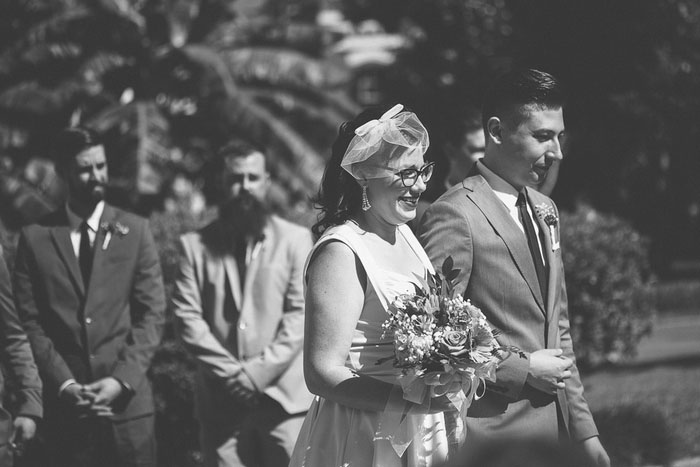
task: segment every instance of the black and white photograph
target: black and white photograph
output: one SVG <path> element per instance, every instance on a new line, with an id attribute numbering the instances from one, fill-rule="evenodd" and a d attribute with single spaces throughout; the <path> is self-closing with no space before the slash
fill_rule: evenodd
<path id="1" fill-rule="evenodd" d="M 700 7 L 689 0 L 1 0 L 0 15 L 0 467 L 700 467 Z"/>

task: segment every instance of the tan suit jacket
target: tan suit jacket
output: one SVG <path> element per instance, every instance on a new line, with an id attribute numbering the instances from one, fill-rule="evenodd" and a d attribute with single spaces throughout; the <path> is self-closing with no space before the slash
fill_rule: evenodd
<path id="1" fill-rule="evenodd" d="M 545 306 L 525 236 L 510 215 L 507 209 L 482 176 L 474 171 L 462 183 L 450 189 L 427 210 L 418 229 L 418 237 L 438 270 L 447 256 L 453 256 L 455 267 L 460 270 L 456 290 L 481 308 L 492 325 L 501 332 L 499 340 L 503 344 L 517 346 L 526 353 L 527 359 L 514 354 L 504 361 L 498 371 L 496 383 L 487 385 L 487 393 L 481 400 L 475 401 L 469 411 L 468 436 L 473 440 L 504 436 L 539 435 L 557 439 L 557 411 L 561 416 L 572 439 L 581 440 L 597 435 L 597 431 L 585 399 L 578 371 L 575 365 L 572 369 L 573 376 L 566 381 L 566 388 L 555 396 L 542 393 L 526 383 L 529 366 L 529 353 L 543 348 L 561 348 L 567 357 L 574 359 L 570 330 L 561 248 L 554 248 L 549 227 L 538 217 L 548 272 L 547 298 Z M 557 211 L 552 200 L 534 190 L 526 189 L 532 211 L 536 212 L 535 205 L 547 204 Z"/>
<path id="2" fill-rule="evenodd" d="M 232 405 L 223 383 L 241 366 L 259 390 L 278 402 L 290 415 L 308 410 L 312 397 L 306 388 L 303 376 L 302 355 L 304 312 L 302 277 L 304 262 L 312 244 L 310 231 L 273 215 L 264 230 L 264 238 L 253 251 L 253 258 L 248 266 L 242 291 L 235 257 L 221 246 L 225 244 L 221 227 L 217 220 L 200 231 L 184 235 L 181 239 L 181 253 L 173 300 L 174 313 L 178 320 L 180 334 L 188 350 L 195 356 L 199 367 L 196 399 L 199 419 L 209 422 L 231 414 L 221 409 Z M 224 310 L 226 276 L 236 309 Z"/>

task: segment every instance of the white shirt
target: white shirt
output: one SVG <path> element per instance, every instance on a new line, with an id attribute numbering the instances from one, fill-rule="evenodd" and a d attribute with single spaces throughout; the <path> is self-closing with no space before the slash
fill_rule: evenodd
<path id="1" fill-rule="evenodd" d="M 80 227 L 83 219 L 72 211 L 67 204 L 66 208 L 70 230 L 70 238 L 76 258 L 79 258 L 79 253 L 81 237 Z M 99 228 L 100 220 L 104 210 L 105 201 L 99 201 L 91 215 L 87 218 L 88 230 L 88 234 L 91 247 L 94 246 L 95 239 Z"/>
<path id="2" fill-rule="evenodd" d="M 525 231 L 523 225 L 520 220 L 519 210 L 516 205 L 519 193 L 514 187 L 498 175 L 492 171 L 484 164 L 480 160 L 476 164 L 480 173 L 485 179 L 498 198 L 503 202 L 513 220 L 525 236 Z M 540 238 L 540 231 L 539 224 L 533 218 L 533 214 L 529 202 L 526 202 L 526 206 L 529 217 L 534 227 L 543 263 L 546 264 L 542 242 Z"/>
<path id="3" fill-rule="evenodd" d="M 81 236 L 80 227 L 84 219 L 71 210 L 68 204 L 66 204 L 66 209 L 70 231 L 70 238 L 76 258 L 79 259 L 79 255 Z M 91 215 L 87 219 L 88 231 L 91 248 L 94 244 L 102 215 L 104 210 L 104 201 L 100 201 L 96 206 Z M 65 381 L 60 385 L 58 393 L 60 395 L 64 389 L 73 384 L 77 384 L 76 380 L 72 378 Z"/>

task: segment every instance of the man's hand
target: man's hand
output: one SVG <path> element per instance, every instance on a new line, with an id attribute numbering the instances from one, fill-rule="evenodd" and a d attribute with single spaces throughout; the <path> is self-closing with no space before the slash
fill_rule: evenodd
<path id="1" fill-rule="evenodd" d="M 91 400 L 85 396 L 85 387 L 77 383 L 71 383 L 60 392 L 59 397 L 64 403 L 82 413 L 87 411 L 88 408 L 91 404 Z"/>
<path id="2" fill-rule="evenodd" d="M 32 418 L 19 415 L 13 422 L 14 430 L 10 443 L 14 450 L 16 455 L 22 455 L 26 443 L 33 439 L 36 433 L 36 423 Z"/>
<path id="3" fill-rule="evenodd" d="M 246 373 L 241 368 L 233 376 L 226 381 L 226 386 L 230 394 L 238 401 L 251 407 L 257 405 L 260 394 L 254 384 Z"/>
<path id="4" fill-rule="evenodd" d="M 608 455 L 602 445 L 598 436 L 594 436 L 583 441 L 580 444 L 582 452 L 591 467 L 610 467 L 611 463 Z"/>
<path id="5" fill-rule="evenodd" d="M 83 395 L 90 400 L 91 404 L 90 408 L 94 415 L 103 416 L 108 416 L 112 415 L 111 410 L 109 406 L 122 394 L 123 388 L 122 384 L 116 379 L 112 377 L 107 377 L 96 381 L 84 387 Z"/>
<path id="6" fill-rule="evenodd" d="M 555 394 L 558 389 L 564 389 L 565 385 L 564 381 L 572 376 L 569 369 L 572 365 L 573 361 L 566 357 L 562 356 L 563 352 L 561 349 L 541 349 L 530 354 L 530 366 L 527 378 L 527 383 L 538 390 L 548 394 Z"/>

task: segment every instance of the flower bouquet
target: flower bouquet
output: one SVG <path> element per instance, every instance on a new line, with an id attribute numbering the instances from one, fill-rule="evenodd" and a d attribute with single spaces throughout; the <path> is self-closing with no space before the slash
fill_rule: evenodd
<path id="1" fill-rule="evenodd" d="M 453 418 L 452 442 L 461 443 L 466 435 L 463 424 L 467 409 L 473 400 L 483 395 L 486 381 L 495 382 L 495 371 L 505 352 L 520 351 L 513 347 L 502 347 L 495 339 L 496 333 L 489 324 L 481 310 L 460 295 L 455 296 L 454 287 L 459 270 L 454 270 L 452 257 L 448 257 L 443 264 L 442 274 L 429 275 L 428 280 L 416 288 L 415 294 L 401 294 L 389 306 L 390 317 L 383 323 L 384 337 L 393 336 L 394 356 L 378 361 L 379 364 L 393 358 L 393 365 L 403 371 L 399 380 L 403 390 L 404 399 L 421 405 L 435 397 L 447 396 L 459 417 Z M 482 392 L 477 394 L 479 387 Z"/>

